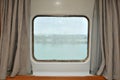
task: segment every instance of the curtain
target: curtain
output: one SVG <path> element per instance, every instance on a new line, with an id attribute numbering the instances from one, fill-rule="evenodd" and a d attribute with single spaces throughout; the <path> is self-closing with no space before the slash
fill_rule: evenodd
<path id="1" fill-rule="evenodd" d="M 0 39 L 1 37 L 1 1 L 0 3 Z"/>
<path id="2" fill-rule="evenodd" d="M 0 41 L 0 80 L 3 79 L 5 79 L 8 75 L 12 77 L 16 75 L 26 75 L 31 73 L 30 53 L 29 41 L 29 33 L 30 11 L 30 0 L 0 0 L 1 6 L 1 12 L 2 10 L 1 19 L 1 32 L 2 30 Z"/>
<path id="3" fill-rule="evenodd" d="M 106 76 L 108 79 L 109 80 L 114 80 L 112 79 L 119 80 L 120 80 L 120 0 L 95 0 L 95 5 L 94 9 L 93 22 L 91 42 L 91 59 L 90 72 L 91 74 L 102 75 Z"/>

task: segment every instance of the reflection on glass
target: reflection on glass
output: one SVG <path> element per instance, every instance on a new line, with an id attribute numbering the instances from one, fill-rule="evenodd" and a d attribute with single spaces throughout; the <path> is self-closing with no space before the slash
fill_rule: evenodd
<path id="1" fill-rule="evenodd" d="M 34 19 L 34 51 L 34 55 L 35 59 L 40 60 L 84 60 L 87 56 L 88 39 L 88 20 L 84 17 L 47 17 L 39 16 Z"/>

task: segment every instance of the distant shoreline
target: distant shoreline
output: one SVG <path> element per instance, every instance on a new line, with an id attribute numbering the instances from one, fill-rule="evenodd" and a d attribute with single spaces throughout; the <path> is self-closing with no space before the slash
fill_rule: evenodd
<path id="1" fill-rule="evenodd" d="M 49 44 L 76 44 L 87 43 L 87 36 L 85 35 L 37 35 L 39 36 L 35 35 L 34 38 L 34 42 L 36 43 Z"/>

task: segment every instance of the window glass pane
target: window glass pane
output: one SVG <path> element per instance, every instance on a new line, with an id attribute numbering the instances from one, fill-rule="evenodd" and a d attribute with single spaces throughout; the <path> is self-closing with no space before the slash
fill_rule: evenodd
<path id="1" fill-rule="evenodd" d="M 34 39 L 33 43 L 34 53 L 34 58 L 37 60 L 82 60 L 86 59 L 88 50 L 88 21 L 86 17 L 55 17 L 47 16 L 49 17 L 43 16 L 37 16 L 39 17 L 35 17 L 35 19 L 33 21 L 33 33 Z"/>

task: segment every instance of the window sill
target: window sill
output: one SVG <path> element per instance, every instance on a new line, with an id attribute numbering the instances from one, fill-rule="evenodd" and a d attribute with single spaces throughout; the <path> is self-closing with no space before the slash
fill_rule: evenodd
<path id="1" fill-rule="evenodd" d="M 92 76 L 94 75 L 87 73 L 89 72 L 33 72 L 33 75 L 36 76 Z"/>

